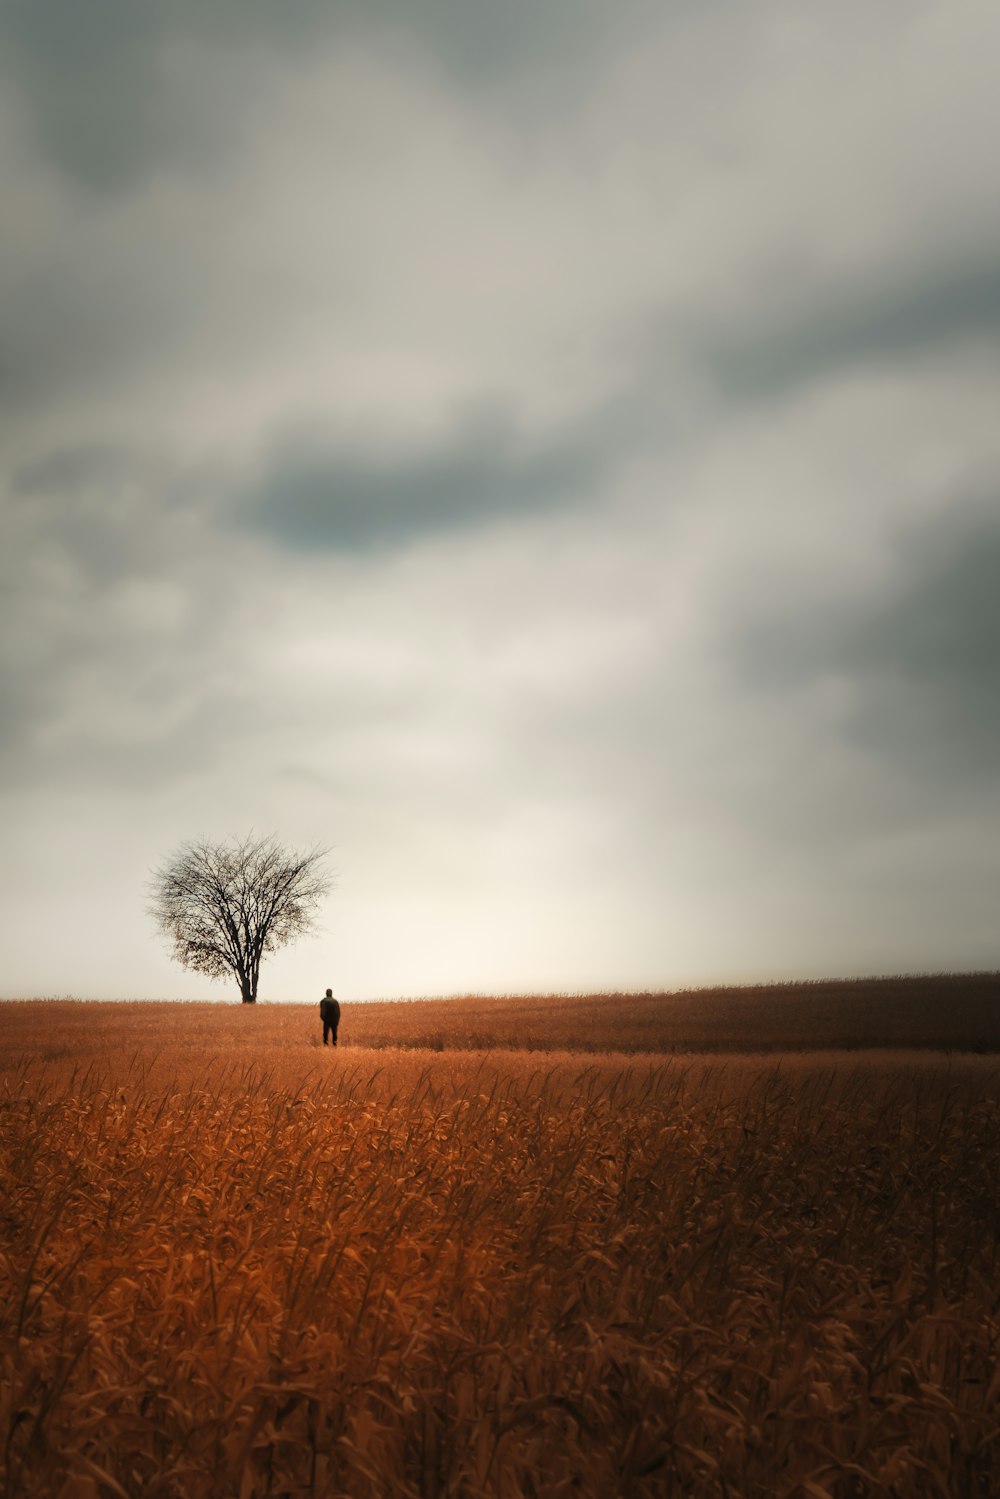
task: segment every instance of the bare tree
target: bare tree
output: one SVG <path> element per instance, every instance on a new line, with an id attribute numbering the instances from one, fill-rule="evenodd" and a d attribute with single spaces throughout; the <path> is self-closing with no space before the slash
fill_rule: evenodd
<path id="1" fill-rule="evenodd" d="M 175 958 L 185 966 L 217 979 L 232 973 L 240 987 L 243 1003 L 256 1003 L 261 959 L 267 954 L 298 938 L 313 926 L 320 901 L 331 888 L 331 879 L 319 868 L 326 851 L 318 849 L 301 854 L 284 849 L 274 837 L 250 837 L 218 844 L 203 840 L 185 844 L 152 876 L 150 914 L 172 945 Z"/>

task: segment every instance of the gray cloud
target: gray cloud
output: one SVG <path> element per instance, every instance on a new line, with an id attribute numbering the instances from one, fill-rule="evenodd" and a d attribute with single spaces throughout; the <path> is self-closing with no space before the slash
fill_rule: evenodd
<path id="1" fill-rule="evenodd" d="M 215 762 L 211 746 L 220 700 L 241 695 L 218 670 L 216 656 L 221 619 L 228 611 L 226 569 L 203 561 L 208 531 L 196 506 L 181 497 L 171 469 L 148 454 L 96 441 L 42 449 L 12 467 L 2 509 L 3 540 L 8 561 L 3 571 L 4 615 L 16 623 L 0 644 L 0 676 L 7 712 L 2 733 L 2 771 L 9 789 L 69 782 L 75 786 L 148 786 Z"/>
<path id="2" fill-rule="evenodd" d="M 163 77 L 159 48 L 177 30 L 171 7 L 133 6 L 125 0 L 101 0 L 95 5 L 66 12 L 57 6 L 6 0 L 0 10 L 0 25 L 9 80 L 27 100 L 36 134 L 44 152 L 68 176 L 88 188 L 104 190 L 133 184 L 152 166 L 194 156 L 217 135 L 219 122 L 205 117 L 194 121 L 188 109 L 174 109 L 168 81 Z M 206 139 L 205 126 L 215 124 Z"/>
<path id="3" fill-rule="evenodd" d="M 9 80 L 27 101 L 40 145 L 47 156 L 69 177 L 89 189 L 104 191 L 130 187 L 159 166 L 194 162 L 226 141 L 250 104 L 237 96 L 206 98 L 204 89 L 184 86 L 183 54 L 173 69 L 167 66 L 170 48 L 187 42 L 219 53 L 220 64 L 235 40 L 246 46 L 258 39 L 299 47 L 321 28 L 322 5 L 291 6 L 279 24 L 268 24 L 267 7 L 252 0 L 246 6 L 135 5 L 126 0 L 98 0 L 84 8 L 20 0 L 4 0 L 0 7 L 0 29 Z"/>
<path id="4" fill-rule="evenodd" d="M 972 498 L 955 496 L 928 524 L 905 532 L 897 542 L 894 570 L 881 588 L 850 603 L 818 599 L 813 610 L 770 614 L 764 621 L 742 623 L 735 652 L 739 677 L 780 695 L 840 684 L 845 694 L 841 726 L 850 741 L 941 791 L 950 785 L 963 794 L 971 782 L 993 781 L 1000 748 L 1000 506 L 992 489 L 987 503 L 979 490 Z"/>
<path id="5" fill-rule="evenodd" d="M 108 442 L 94 441 L 42 449 L 11 468 L 6 516 L 11 548 L 38 563 L 59 563 L 61 582 L 80 589 L 83 597 L 100 597 L 100 590 L 130 577 L 159 575 L 182 555 L 190 540 L 192 506 L 182 497 L 179 482 L 168 466 L 152 454 L 134 451 Z M 14 586 L 24 588 L 24 577 L 15 577 Z"/>
<path id="6" fill-rule="evenodd" d="M 870 365 L 903 365 L 914 360 L 936 358 L 963 344 L 980 344 L 1000 351 L 1000 248 L 991 257 L 968 265 L 921 264 L 922 250 L 914 249 L 914 263 L 894 267 L 888 280 L 884 270 L 830 288 L 820 280 L 805 294 L 794 292 L 780 304 L 768 303 L 768 321 L 709 334 L 701 358 L 712 380 L 733 399 L 769 399 L 818 379 Z"/>
<path id="7" fill-rule="evenodd" d="M 966 774 L 993 779 L 1000 756 L 1000 510 L 1000 492 L 993 493 L 990 506 L 969 519 L 938 523 L 904 549 L 904 576 L 891 595 L 845 632 L 844 668 L 862 684 L 864 704 L 854 728 L 865 741 L 889 751 L 903 763 L 915 764 L 940 778 Z"/>
<path id="8" fill-rule="evenodd" d="M 1000 854 L 996 485 L 972 495 L 963 475 L 1000 473 L 996 401 L 1000 217 L 984 185 L 995 128 L 997 19 L 987 7 L 819 7 L 566 0 L 463 6 L 444 0 L 72 4 L 0 0 L 0 143 L 6 246 L 0 265 L 0 575 L 4 832 L 15 852 L 1 873 L 7 985 L 185 994 L 182 974 L 156 968 L 141 910 L 141 874 L 183 835 L 274 827 L 291 841 L 338 844 L 343 940 L 325 951 L 349 993 L 633 984 L 995 959 L 993 893 Z M 64 932 L 75 970 L 38 973 L 53 928 Z M 305 952 L 279 992 L 311 992 L 316 952 Z"/>
<path id="9" fill-rule="evenodd" d="M 137 5 L 128 0 L 94 0 L 85 7 L 65 7 L 51 0 L 0 0 L 0 39 L 8 80 L 27 100 L 39 142 L 48 157 L 70 178 L 89 190 L 104 192 L 130 189 L 151 171 L 175 165 L 224 167 L 256 101 L 241 91 L 228 64 L 238 52 L 266 51 L 294 62 L 316 47 L 334 48 L 361 39 L 391 48 L 399 41 L 427 50 L 456 77 L 477 88 L 520 69 L 540 67 L 547 71 L 547 88 L 554 88 L 553 62 L 565 72 L 567 49 L 577 63 L 593 47 L 613 42 L 631 12 L 633 25 L 652 8 L 648 0 L 631 0 L 617 7 L 615 27 L 600 0 L 550 0 L 543 8 L 521 0 L 501 6 L 456 6 L 452 0 L 425 0 L 419 7 L 397 0 L 376 9 L 359 0 L 298 0 L 279 9 L 265 0 L 220 0 L 209 6 L 186 0 L 164 5 Z M 212 58 L 211 81 L 197 59 Z"/>
<path id="10" fill-rule="evenodd" d="M 361 457 L 325 452 L 310 441 L 283 444 L 267 465 L 265 476 L 238 496 L 236 514 L 243 523 L 258 527 L 287 547 L 352 552 L 393 548 L 456 528 L 479 527 L 508 517 L 526 517 L 589 500 L 601 478 L 606 459 L 597 446 L 583 437 L 574 445 L 527 448 L 519 444 L 506 422 L 472 420 L 463 424 L 450 446 L 420 455 L 395 454 Z"/>
<path id="11" fill-rule="evenodd" d="M 39 496 L 68 493 L 75 494 L 98 486 L 103 487 L 130 475 L 134 466 L 126 453 L 110 444 L 91 442 L 68 447 L 59 447 L 40 454 L 15 467 L 10 478 L 14 495 Z"/>

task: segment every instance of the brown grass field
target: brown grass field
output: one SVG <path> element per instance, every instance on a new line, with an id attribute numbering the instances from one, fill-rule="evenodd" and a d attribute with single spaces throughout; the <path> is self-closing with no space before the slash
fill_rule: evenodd
<path id="1" fill-rule="evenodd" d="M 321 1049 L 317 1007 L 21 1002 L 0 1004 L 0 1493 L 76 1499 L 290 1496 L 812 1496 L 1000 1495 L 1000 1073 L 997 975 L 696 994 L 346 1005 L 338 1051 Z"/>

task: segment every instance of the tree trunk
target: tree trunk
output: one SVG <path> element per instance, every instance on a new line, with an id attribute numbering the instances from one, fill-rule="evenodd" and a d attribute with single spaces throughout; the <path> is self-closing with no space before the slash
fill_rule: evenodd
<path id="1" fill-rule="evenodd" d="M 251 979 L 247 976 L 241 978 L 241 987 L 242 1003 L 249 1004 L 256 1002 L 256 994 L 251 987 Z"/>

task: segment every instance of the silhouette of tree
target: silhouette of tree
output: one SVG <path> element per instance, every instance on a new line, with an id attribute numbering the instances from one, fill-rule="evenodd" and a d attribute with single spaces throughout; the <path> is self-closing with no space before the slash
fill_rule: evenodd
<path id="1" fill-rule="evenodd" d="M 297 939 L 314 925 L 319 904 L 333 883 L 320 867 L 326 851 L 318 849 L 301 854 L 283 848 L 274 837 L 250 837 L 218 844 L 203 840 L 186 843 L 152 876 L 150 914 L 170 943 L 177 961 L 214 979 L 233 974 L 239 986 L 243 1003 L 256 1003 L 262 957 Z"/>

